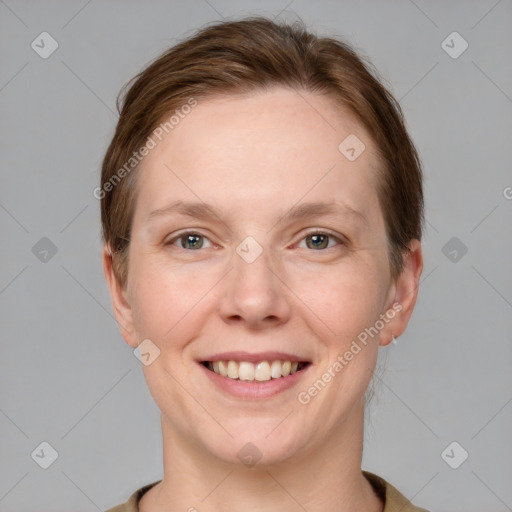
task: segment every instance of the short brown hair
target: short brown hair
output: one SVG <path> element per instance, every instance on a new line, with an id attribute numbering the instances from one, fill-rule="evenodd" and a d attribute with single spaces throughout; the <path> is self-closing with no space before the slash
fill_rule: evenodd
<path id="1" fill-rule="evenodd" d="M 415 147 L 407 132 L 401 108 L 390 92 L 381 84 L 382 80 L 369 62 L 346 43 L 332 38 L 318 37 L 307 30 L 301 21 L 293 24 L 277 23 L 262 17 L 251 17 L 236 21 L 219 22 L 202 29 L 193 36 L 170 48 L 125 85 L 118 98 L 117 107 L 120 115 L 116 130 L 103 161 L 101 179 L 101 216 L 104 241 L 112 252 L 114 271 L 122 286 L 126 283 L 128 264 L 127 256 L 136 197 L 137 166 L 130 172 L 119 173 L 163 119 L 188 102 L 217 94 L 243 93 L 279 86 L 327 95 L 352 112 L 371 135 L 379 153 L 380 164 L 377 193 L 386 225 L 391 273 L 395 279 L 403 268 L 403 257 L 412 238 L 421 239 L 423 223 L 423 197 L 421 164 Z"/>

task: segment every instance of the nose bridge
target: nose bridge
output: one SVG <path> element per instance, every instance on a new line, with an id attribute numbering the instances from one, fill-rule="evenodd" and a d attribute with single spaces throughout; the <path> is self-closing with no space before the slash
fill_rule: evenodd
<path id="1" fill-rule="evenodd" d="M 275 267 L 271 249 L 265 248 L 252 237 L 246 237 L 237 247 L 232 260 L 233 271 L 229 273 L 229 283 L 221 308 L 222 315 L 226 318 L 238 318 L 254 326 L 261 322 L 271 319 L 275 322 L 279 320 L 284 321 L 289 316 L 289 306 L 287 297 L 280 280 L 271 268 Z"/>
<path id="2" fill-rule="evenodd" d="M 256 247 L 256 243 L 249 241 L 243 241 L 237 248 L 233 263 L 235 276 L 238 284 L 243 284 L 248 285 L 251 289 L 255 290 L 259 287 L 262 291 L 265 288 L 272 287 L 272 281 L 271 277 L 276 277 L 270 272 L 269 268 L 272 256 L 270 249 L 264 249 L 259 243 Z"/>
<path id="3" fill-rule="evenodd" d="M 247 237 L 237 246 L 233 261 L 234 269 L 235 291 L 241 297 L 245 297 L 245 301 L 250 300 L 251 295 L 264 295 L 268 298 L 269 295 L 275 291 L 274 275 L 268 268 L 271 264 L 272 255 L 270 248 L 265 248 L 252 237 Z"/>

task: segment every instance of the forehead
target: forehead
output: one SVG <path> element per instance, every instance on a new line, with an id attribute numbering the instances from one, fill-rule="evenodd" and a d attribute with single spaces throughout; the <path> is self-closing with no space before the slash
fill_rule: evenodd
<path id="1" fill-rule="evenodd" d="M 303 199 L 309 201 L 339 202 L 356 210 L 370 210 L 376 206 L 376 169 L 378 165 L 374 144 L 360 122 L 348 110 L 337 107 L 330 98 L 319 94 L 277 88 L 250 94 L 199 99 L 197 105 L 165 134 L 143 161 L 137 201 L 144 214 L 149 209 L 162 208 L 175 200 L 195 200 L 220 205 L 226 210 L 240 211 L 240 207 L 253 207 L 261 215 L 265 214 L 261 207 L 281 210 Z"/>

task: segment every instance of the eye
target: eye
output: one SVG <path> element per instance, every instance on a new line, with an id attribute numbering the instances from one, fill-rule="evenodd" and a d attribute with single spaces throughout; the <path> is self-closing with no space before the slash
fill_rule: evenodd
<path id="1" fill-rule="evenodd" d="M 320 250 L 330 248 L 334 245 L 329 243 L 329 239 L 334 240 L 342 244 L 343 244 L 343 240 L 341 238 L 337 237 L 330 233 L 322 231 L 312 231 L 305 236 L 301 241 L 305 239 L 307 248 L 316 250 Z"/>
<path id="2" fill-rule="evenodd" d="M 189 250 L 196 250 L 204 248 L 204 240 L 210 240 L 206 237 L 196 232 L 190 231 L 183 232 L 166 242 L 165 245 L 175 245 L 175 241 L 179 243 L 178 247 L 182 249 Z"/>

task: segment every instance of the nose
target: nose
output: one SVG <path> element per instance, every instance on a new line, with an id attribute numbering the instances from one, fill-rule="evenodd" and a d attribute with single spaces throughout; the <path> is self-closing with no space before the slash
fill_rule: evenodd
<path id="1" fill-rule="evenodd" d="M 291 293 L 282 276 L 283 272 L 273 260 L 269 250 L 263 250 L 259 257 L 250 263 L 242 258 L 238 253 L 234 253 L 232 262 L 233 268 L 223 281 L 224 288 L 221 295 L 220 313 L 225 323 L 236 325 L 240 324 L 254 330 L 259 330 L 284 324 L 289 320 L 291 312 Z"/>

